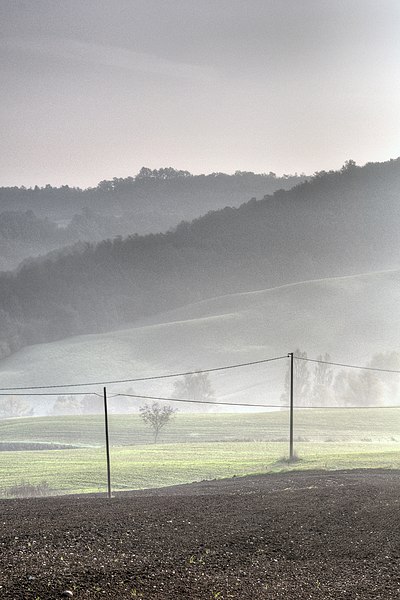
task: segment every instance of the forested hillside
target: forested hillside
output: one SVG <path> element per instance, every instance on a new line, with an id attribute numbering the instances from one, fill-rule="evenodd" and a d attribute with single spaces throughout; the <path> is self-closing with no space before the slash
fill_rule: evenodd
<path id="1" fill-rule="evenodd" d="M 99 214 L 119 216 L 125 213 L 136 213 L 136 228 L 134 233 L 142 233 L 164 230 L 184 219 L 192 219 L 208 211 L 222 208 L 227 205 L 236 206 L 253 197 L 260 198 L 279 189 L 289 189 L 305 179 L 304 175 L 286 175 L 278 178 L 274 173 L 260 174 L 238 171 L 233 175 L 214 173 L 207 175 L 193 175 L 186 171 L 164 168 L 153 170 L 143 167 L 135 177 L 117 178 L 102 181 L 94 188 L 82 189 L 64 185 L 58 188 L 47 185 L 41 188 L 7 187 L 0 188 L 0 212 L 32 210 L 37 216 L 58 222 L 68 221 L 85 207 Z"/>
<path id="2" fill-rule="evenodd" d="M 154 170 L 142 168 L 136 177 L 118 178 L 100 182 L 96 187 L 83 190 L 65 185 L 58 188 L 48 185 L 42 188 L 0 188 L 0 271 L 14 269 L 26 258 L 38 256 L 53 250 L 82 241 L 98 241 L 120 235 L 155 233 L 169 229 L 183 220 L 191 220 L 209 211 L 229 206 L 238 206 L 253 197 L 260 198 L 279 189 L 288 189 L 304 180 L 305 176 L 287 175 L 279 178 L 272 174 L 256 174 L 248 172 L 238 172 L 233 175 L 218 173 L 195 176 L 186 171 L 180 171 L 170 168 Z"/>
<path id="3" fill-rule="evenodd" d="M 0 278 L 1 355 L 5 356 L 22 345 L 87 332 L 103 331 L 136 319 L 197 300 L 222 294 L 259 289 L 302 280 L 351 274 L 399 267 L 400 229 L 400 159 L 358 167 L 350 161 L 338 172 L 319 173 L 312 179 L 288 191 L 278 191 L 260 201 L 253 200 L 236 209 L 228 208 L 211 213 L 190 223 L 182 223 L 173 231 L 159 235 L 135 236 L 86 246 L 84 250 L 24 266 L 18 273 L 3 274 Z"/>
<path id="4" fill-rule="evenodd" d="M 61 227 L 47 218 L 39 218 L 30 210 L 24 212 L 14 211 L 7 211 L 0 214 L 0 271 L 7 271 L 17 268 L 21 263 L 57 250 L 63 253 L 70 251 L 66 246 L 74 246 L 82 242 L 98 242 L 104 239 L 115 237 L 119 235 L 126 236 L 136 231 L 137 221 L 135 213 L 126 213 L 121 217 L 96 213 L 89 209 L 83 209 L 81 213 L 75 214 L 66 226 Z"/>

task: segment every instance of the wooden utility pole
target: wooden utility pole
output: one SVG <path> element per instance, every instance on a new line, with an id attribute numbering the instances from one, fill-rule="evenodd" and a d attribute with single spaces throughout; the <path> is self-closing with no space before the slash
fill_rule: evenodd
<path id="1" fill-rule="evenodd" d="M 294 352 L 287 354 L 290 359 L 290 417 L 289 430 L 290 428 L 289 435 L 289 460 L 292 461 L 294 457 L 294 442 L 293 437 L 294 429 L 293 425 L 294 415 L 294 395 L 293 391 L 294 385 L 293 386 L 294 378 Z"/>
<path id="2" fill-rule="evenodd" d="M 106 454 L 107 460 L 107 488 L 108 498 L 111 499 L 111 483 L 110 460 L 109 437 L 108 420 L 107 397 L 106 387 L 103 388 L 104 398 L 104 406 L 105 428 Z"/>

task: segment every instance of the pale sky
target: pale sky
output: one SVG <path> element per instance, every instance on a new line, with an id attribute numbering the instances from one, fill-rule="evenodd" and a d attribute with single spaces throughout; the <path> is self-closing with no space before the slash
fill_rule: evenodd
<path id="1" fill-rule="evenodd" d="M 96 185 L 99 180 L 134 175 L 143 165 L 151 167 L 171 166 L 196 173 L 246 171 L 288 173 L 338 168 L 350 157 L 360 164 L 400 156 L 400 0 L 0 0 L 0 104 L 0 185 Z"/>

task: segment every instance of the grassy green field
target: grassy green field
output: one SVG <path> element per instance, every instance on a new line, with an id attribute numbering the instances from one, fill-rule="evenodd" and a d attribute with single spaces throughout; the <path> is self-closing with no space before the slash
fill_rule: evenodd
<path id="1" fill-rule="evenodd" d="M 300 409 L 295 411 L 294 424 L 295 438 L 301 441 L 324 442 L 334 441 L 338 442 L 351 441 L 400 442 L 400 408 L 381 408 L 379 409 Z M 211 442 L 226 441 L 285 441 L 288 436 L 288 410 L 262 413 L 220 414 L 179 414 L 162 433 L 160 441 L 165 443 Z M 25 418 L 0 421 L 0 442 L 42 442 L 89 446 L 102 446 L 104 442 L 104 421 L 101 415 Z M 118 446 L 149 444 L 153 442 L 151 432 L 144 424 L 138 415 L 111 415 L 109 419 L 111 445 Z"/>
<path id="2" fill-rule="evenodd" d="M 351 443 L 341 446 L 336 443 L 297 443 L 296 448 L 301 460 L 291 465 L 281 460 L 287 453 L 287 444 L 280 442 L 215 442 L 217 443 L 167 444 L 113 448 L 111 454 L 112 488 L 118 490 L 158 487 L 207 479 L 237 476 L 253 473 L 265 473 L 296 469 L 330 469 L 353 468 L 400 468 L 400 449 L 396 443 Z M 104 450 L 99 448 L 26 452 L 0 452 L 0 478 L 4 490 L 24 480 L 36 485 L 45 480 L 55 493 L 101 492 L 106 490 L 106 463 Z"/>
<path id="3" fill-rule="evenodd" d="M 146 488 L 253 473 L 265 473 L 293 469 L 400 468 L 400 409 L 297 410 L 295 414 L 295 448 L 300 458 L 299 462 L 289 464 L 283 460 L 288 453 L 288 412 L 276 412 L 253 414 L 217 414 L 179 415 L 163 433 L 159 444 L 153 444 L 151 433 L 137 415 L 110 416 L 112 484 L 114 490 Z M 104 425 L 102 417 L 97 416 L 17 419 L 0 422 L 0 442 L 40 442 L 69 444 L 82 447 L 65 450 L 57 450 L 0 452 L 0 478 L 3 496 L 11 486 L 24 481 L 36 485 L 45 480 L 54 493 L 103 492 L 106 484 L 106 466 L 104 446 Z"/>

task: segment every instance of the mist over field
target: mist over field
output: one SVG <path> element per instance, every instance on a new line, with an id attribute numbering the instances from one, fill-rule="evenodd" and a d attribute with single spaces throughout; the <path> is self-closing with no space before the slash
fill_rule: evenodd
<path id="1" fill-rule="evenodd" d="M 104 434 L 102 421 L 107 401 L 120 468 L 119 487 L 155 485 L 158 476 L 163 484 L 233 473 L 223 466 L 225 456 L 243 474 L 263 463 L 261 443 L 266 445 L 270 470 L 278 469 L 288 434 L 289 402 L 293 402 L 299 418 L 296 436 L 311 464 L 397 465 L 400 390 L 400 189 L 398 64 L 400 12 L 395 0 L 341 2 L 253 0 L 245 4 L 236 0 L 138 1 L 56 3 L 46 0 L 12 3 L 0 0 L 1 105 L 0 204 L 0 451 L 0 471 L 7 472 L 7 453 L 20 453 L 22 467 L 6 477 L 10 487 L 38 450 L 39 462 L 56 488 L 95 491 Z M 130 465 L 152 460 L 150 451 L 137 448 L 150 444 L 170 445 L 168 474 L 162 476 L 159 456 L 147 474 L 132 478 Z M 71 478 L 82 458 L 89 463 L 87 481 L 64 483 L 56 472 L 53 449 L 67 462 L 71 456 Z M 218 467 L 207 456 L 207 443 L 218 458 Z"/>
<path id="2" fill-rule="evenodd" d="M 238 1 L 117 1 L 115 8 L 98 1 L 58 3 L 36 0 L 35 4 L 0 2 L 2 72 L 0 190 L 0 378 L 3 386 L 40 383 L 124 379 L 246 362 L 298 352 L 310 358 L 330 356 L 332 362 L 351 362 L 361 366 L 389 361 L 395 371 L 399 322 L 395 308 L 398 296 L 400 193 L 398 54 L 399 5 L 393 0 L 338 3 L 252 0 L 248 7 Z M 239 398 L 261 400 L 251 383 L 237 382 Z M 280 400 L 288 384 L 283 374 L 272 396 Z M 226 394 L 235 396 L 233 382 Z"/>
<path id="3" fill-rule="evenodd" d="M 1 356 L 0 387 L 20 387 L 128 379 L 204 369 L 286 355 L 292 351 L 309 358 L 324 357 L 331 361 L 398 369 L 400 325 L 397 308 L 400 297 L 399 272 L 399 228 L 400 158 L 382 163 L 369 163 L 362 167 L 349 160 L 339 171 L 320 172 L 287 190 L 282 189 L 235 206 L 218 209 L 222 184 L 229 203 L 227 185 L 249 185 L 249 196 L 255 183 L 269 185 L 275 177 L 244 174 L 198 178 L 172 170 L 164 180 L 159 172 L 142 174 L 138 181 L 147 180 L 148 189 L 174 189 L 183 182 L 187 194 L 198 193 L 199 180 L 205 181 L 211 198 L 215 186 L 215 210 L 191 222 L 186 220 L 164 233 L 130 236 L 79 244 L 24 263 L 15 270 L 0 275 L 0 348 Z M 318 373 L 310 362 L 298 404 L 355 404 L 397 404 L 399 386 L 378 373 L 367 380 L 335 367 L 317 391 Z M 287 362 L 265 366 L 264 370 L 251 368 L 209 376 L 213 400 L 236 403 L 287 405 Z M 33 414 L 100 411 L 88 400 L 67 401 L 68 389 L 60 389 L 61 401 L 27 398 Z M 133 385 L 137 395 L 175 397 L 174 382 L 160 382 Z M 138 410 L 139 404 L 120 399 L 114 403 L 116 412 Z M 14 212 L 25 219 L 25 233 L 35 221 L 34 213 Z M 36 206 L 49 194 L 57 194 L 57 190 L 36 190 Z M 14 414 L 30 414 L 22 399 Z M 72 224 L 63 229 L 52 227 L 53 235 L 65 235 Z M 117 386 L 117 392 L 132 391 L 132 386 Z M 119 210 L 119 203 L 108 204 L 107 211 Z M 87 223 L 94 217 L 87 208 Z M 199 410 L 187 405 L 179 410 Z M 134 227 L 122 218 L 125 228 Z M 111 214 L 103 222 L 113 222 Z"/>
<path id="4" fill-rule="evenodd" d="M 400 1 L 393 0 L 0 0 L 0 598 L 75 599 L 320 600 L 347 598 L 386 600 L 399 597 L 400 391 Z"/>

